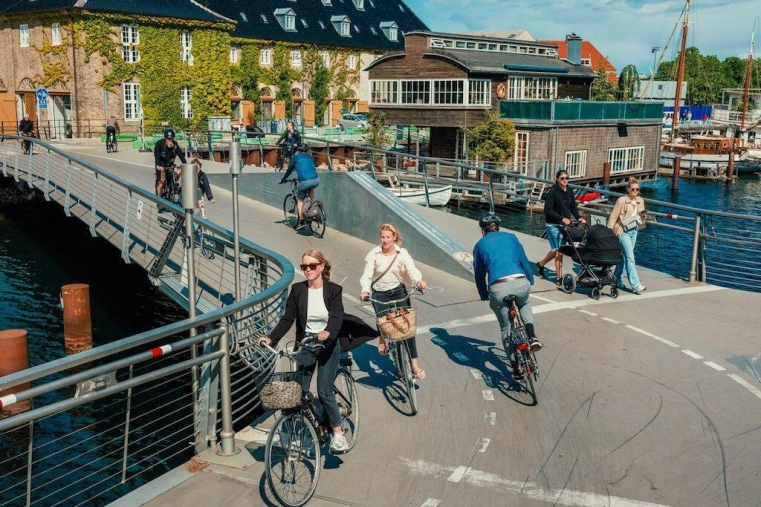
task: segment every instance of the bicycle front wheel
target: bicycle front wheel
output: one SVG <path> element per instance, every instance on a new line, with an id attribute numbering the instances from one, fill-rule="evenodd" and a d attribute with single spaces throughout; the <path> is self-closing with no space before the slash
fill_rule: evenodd
<path id="1" fill-rule="evenodd" d="M 535 362 L 531 356 L 531 350 L 523 350 L 521 352 L 525 378 L 526 379 L 526 383 L 524 387 L 530 395 L 533 401 L 533 405 L 538 405 L 538 400 L 537 393 L 535 387 L 534 379 L 536 375 L 533 368 L 535 367 Z"/>
<path id="2" fill-rule="evenodd" d="M 411 415 L 416 415 L 418 411 L 418 403 L 416 391 L 416 383 L 409 347 L 405 339 L 398 344 L 398 362 L 399 372 L 407 394 L 411 410 Z"/>
<path id="3" fill-rule="evenodd" d="M 298 413 L 280 416 L 269 434 L 265 449 L 265 470 L 269 486 L 273 494 L 281 504 L 290 507 L 299 507 L 307 503 L 314 494 L 319 478 L 321 463 L 319 442 L 314 427 Z"/>
<path id="4" fill-rule="evenodd" d="M 284 221 L 289 227 L 296 228 L 298 224 L 298 214 L 297 201 L 295 195 L 289 193 L 285 198 L 283 204 L 284 217 Z"/>
<path id="5" fill-rule="evenodd" d="M 340 369 L 334 383 L 335 396 L 338 403 L 341 416 L 341 425 L 348 444 L 348 450 L 351 450 L 355 444 L 357 439 L 359 420 L 359 410 L 358 397 L 354 380 L 350 373 Z"/>
<path id="6" fill-rule="evenodd" d="M 326 214 L 324 210 L 322 205 L 318 204 L 319 214 L 311 220 L 310 225 L 313 235 L 319 238 L 323 238 L 326 228 Z"/>

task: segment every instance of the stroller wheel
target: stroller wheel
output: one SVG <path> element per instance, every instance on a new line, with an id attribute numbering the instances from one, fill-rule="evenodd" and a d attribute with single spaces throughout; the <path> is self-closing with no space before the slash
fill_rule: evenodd
<path id="1" fill-rule="evenodd" d="M 591 295 L 593 299 L 598 300 L 600 299 L 601 293 L 599 288 L 595 287 L 592 290 Z"/>
<path id="2" fill-rule="evenodd" d="M 563 291 L 569 294 L 574 293 L 576 286 L 576 281 L 573 275 L 569 274 L 565 274 L 562 279 L 562 287 Z"/>
<path id="3" fill-rule="evenodd" d="M 619 293 L 618 287 L 615 286 L 611 288 L 610 292 L 610 296 L 615 299 L 618 297 Z"/>

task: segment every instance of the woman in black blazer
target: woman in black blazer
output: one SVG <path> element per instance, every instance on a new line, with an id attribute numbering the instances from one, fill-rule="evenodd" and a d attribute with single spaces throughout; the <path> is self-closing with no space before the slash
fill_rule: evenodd
<path id="1" fill-rule="evenodd" d="M 303 254 L 301 267 L 307 281 L 293 284 L 286 303 L 285 313 L 266 341 L 274 347 L 292 326 L 296 322 L 296 340 L 300 348 L 295 358 L 303 372 L 302 388 L 308 392 L 315 368 L 318 364 L 317 383 L 318 395 L 326 411 L 333 433 L 330 448 L 330 453 L 339 454 L 348 451 L 348 443 L 343 435 L 340 412 L 333 390 L 334 381 L 336 377 L 341 353 L 338 337 L 343 321 L 344 315 L 341 286 L 330 281 L 330 264 L 320 251 L 311 248 Z M 310 344 L 305 342 L 316 337 L 317 343 Z"/>

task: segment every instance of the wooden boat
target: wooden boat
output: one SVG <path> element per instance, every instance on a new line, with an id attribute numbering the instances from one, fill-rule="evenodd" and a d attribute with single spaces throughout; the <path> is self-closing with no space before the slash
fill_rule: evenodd
<path id="1" fill-rule="evenodd" d="M 733 156 L 735 163 L 746 160 L 749 155 L 747 147 L 743 146 L 740 140 L 718 135 L 694 135 L 685 140 L 664 143 L 661 147 L 660 160 L 660 166 L 673 167 L 674 158 L 681 157 L 681 167 L 699 169 L 714 170 L 728 165 L 730 149 L 734 141 Z"/>
<path id="2" fill-rule="evenodd" d="M 396 176 L 389 175 L 388 180 L 388 190 L 405 202 L 425 206 L 426 204 L 426 194 L 424 184 L 404 182 L 400 183 Z M 428 185 L 428 198 L 430 206 L 444 206 L 448 203 L 452 196 L 452 185 Z"/>

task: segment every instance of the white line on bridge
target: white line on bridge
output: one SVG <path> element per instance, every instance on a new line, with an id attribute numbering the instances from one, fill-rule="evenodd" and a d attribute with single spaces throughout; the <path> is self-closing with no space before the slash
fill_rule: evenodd
<path id="1" fill-rule="evenodd" d="M 661 342 L 674 348 L 678 348 L 680 346 L 675 343 L 646 331 L 631 325 L 626 325 L 627 328 L 644 335 L 654 339 Z"/>
<path id="2" fill-rule="evenodd" d="M 489 401 L 494 401 L 493 391 L 489 389 L 490 390 L 482 390 L 482 393 L 484 400 Z"/>
<path id="3" fill-rule="evenodd" d="M 485 421 L 487 421 L 490 425 L 494 426 L 496 423 L 496 412 L 487 412 L 489 413 L 485 413 Z"/>
<path id="4" fill-rule="evenodd" d="M 579 310 L 579 312 L 586 314 L 590 316 L 596 316 L 599 314 L 585 310 Z"/>
<path id="5" fill-rule="evenodd" d="M 727 369 L 722 366 L 710 361 L 705 361 L 704 364 L 718 371 L 727 371 L 725 370 Z"/>
<path id="6" fill-rule="evenodd" d="M 695 359 L 703 359 L 703 356 L 700 355 L 690 350 L 686 349 L 682 350 L 682 352 L 691 357 Z"/>
<path id="7" fill-rule="evenodd" d="M 436 507 L 440 504 L 440 500 L 432 498 L 428 498 L 421 506 L 422 507 Z"/>
<path id="8" fill-rule="evenodd" d="M 482 453 L 486 451 L 489 444 L 491 440 L 490 438 L 479 438 L 476 445 L 478 452 Z"/>
<path id="9" fill-rule="evenodd" d="M 483 377 L 483 373 L 479 370 L 475 369 L 471 369 L 470 371 L 474 378 L 477 379 L 482 379 Z"/>
<path id="10" fill-rule="evenodd" d="M 609 322 L 613 324 L 620 324 L 620 322 L 614 319 L 607 317 L 602 317 L 601 320 Z"/>
<path id="11" fill-rule="evenodd" d="M 734 380 L 738 383 L 744 387 L 757 397 L 761 399 L 761 390 L 749 383 L 741 377 L 735 374 L 727 374 L 727 376 Z"/>
<path id="12" fill-rule="evenodd" d="M 462 479 L 471 469 L 470 467 L 460 466 L 455 469 L 451 475 L 446 479 L 450 482 L 459 483 Z"/>
<path id="13" fill-rule="evenodd" d="M 536 299 L 546 302 L 551 303 L 555 303 L 556 301 L 551 299 L 540 296 L 536 294 L 530 294 L 530 296 Z"/>

